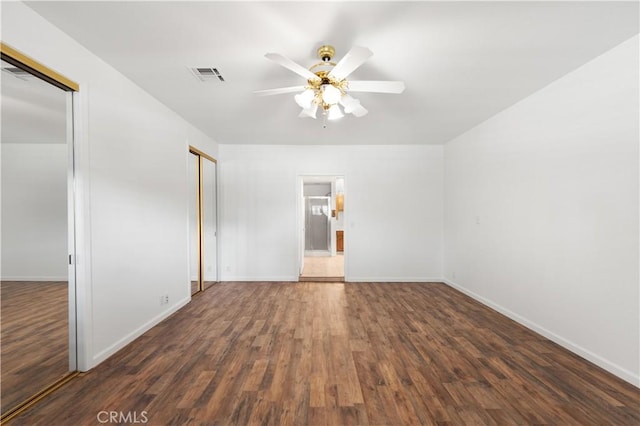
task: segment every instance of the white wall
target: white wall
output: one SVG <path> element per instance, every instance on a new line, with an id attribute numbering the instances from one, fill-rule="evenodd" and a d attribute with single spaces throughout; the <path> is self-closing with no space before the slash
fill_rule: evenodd
<path id="1" fill-rule="evenodd" d="M 297 181 L 299 175 L 345 176 L 345 278 L 349 281 L 422 281 L 439 280 L 442 275 L 442 146 L 243 146 L 221 145 L 219 171 L 222 183 L 221 196 L 220 238 L 222 250 L 220 268 L 223 280 L 297 280 L 299 205 L 297 198 L 300 194 Z"/>
<path id="2" fill-rule="evenodd" d="M 1 192 L 2 224 L 1 233 L 2 263 L 1 268 L 2 280 L 13 281 L 66 281 L 68 276 L 67 267 L 67 145 L 48 143 L 4 143 L 0 144 L 1 156 Z"/>
<path id="3" fill-rule="evenodd" d="M 636 36 L 450 142 L 445 146 L 445 275 L 448 282 L 632 383 L 639 384 L 640 337 L 639 320 L 639 207 L 638 136 L 639 132 L 638 63 L 638 40 Z"/>
<path id="4" fill-rule="evenodd" d="M 77 107 L 78 210 L 78 327 L 82 342 L 79 360 L 81 369 L 91 368 L 189 301 L 187 154 L 189 144 L 217 157 L 217 144 L 76 42 L 21 3 L 2 2 L 2 41 L 80 84 L 80 92 L 76 97 Z M 161 294 L 169 295 L 169 305 L 160 305 Z"/>

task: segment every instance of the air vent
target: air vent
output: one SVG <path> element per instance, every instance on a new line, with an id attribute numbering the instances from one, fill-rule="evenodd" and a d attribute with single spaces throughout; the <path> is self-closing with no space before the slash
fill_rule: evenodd
<path id="1" fill-rule="evenodd" d="M 225 80 L 217 68 L 209 67 L 195 67 L 190 69 L 195 77 L 204 82 L 209 81 L 220 80 L 218 81 L 224 82 Z"/>
<path id="2" fill-rule="evenodd" d="M 30 73 L 20 68 L 14 67 L 5 67 L 1 69 L 17 78 L 27 81 L 29 79 L 35 77 Z"/>

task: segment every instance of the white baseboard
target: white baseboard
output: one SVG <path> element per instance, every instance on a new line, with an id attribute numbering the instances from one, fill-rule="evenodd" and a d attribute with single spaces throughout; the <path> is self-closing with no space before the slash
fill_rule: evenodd
<path id="1" fill-rule="evenodd" d="M 567 349 L 637 387 L 640 387 L 640 376 L 614 363 L 609 361 L 590 351 L 561 336 L 560 336 L 530 320 L 474 292 L 469 290 L 462 286 L 447 279 L 442 278 L 441 281 L 453 288 L 458 290 L 479 302 L 495 310 Z"/>
<path id="2" fill-rule="evenodd" d="M 292 281 L 297 282 L 299 277 L 297 276 L 286 276 L 266 277 L 244 276 L 235 276 L 231 277 L 227 276 L 223 276 L 219 281 L 242 282 L 290 282 Z"/>
<path id="3" fill-rule="evenodd" d="M 345 282 L 369 282 L 376 283 L 374 282 L 382 283 L 386 282 L 409 283 L 413 282 L 428 283 L 432 282 L 437 283 L 442 283 L 442 278 L 409 277 L 354 277 L 350 276 L 345 278 Z"/>
<path id="4" fill-rule="evenodd" d="M 409 277 L 408 277 L 345 277 L 345 282 L 396 282 L 400 283 L 407 282 L 419 282 L 424 283 L 435 282 L 442 283 L 442 278 Z M 259 277 L 251 277 L 247 276 L 233 277 L 227 277 L 223 276 L 220 281 L 239 282 L 295 282 L 299 281 L 299 276 Z"/>
<path id="5" fill-rule="evenodd" d="M 3 281 L 16 281 L 35 282 L 58 281 L 68 281 L 68 276 L 61 276 L 53 277 L 47 276 L 48 277 L 37 276 L 33 276 L 5 277 L 3 276 L 0 280 Z"/>
<path id="6" fill-rule="evenodd" d="M 88 369 L 92 369 L 93 368 L 132 342 L 150 329 L 161 322 L 165 319 L 170 316 L 190 302 L 191 297 L 189 297 L 179 301 L 165 311 L 153 318 L 106 349 L 95 355 L 92 359 L 92 365 L 90 365 Z"/>

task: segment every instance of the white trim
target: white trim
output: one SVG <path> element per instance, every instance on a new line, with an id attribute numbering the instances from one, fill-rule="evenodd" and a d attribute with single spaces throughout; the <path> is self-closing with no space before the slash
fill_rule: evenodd
<path id="1" fill-rule="evenodd" d="M 77 275 L 76 266 L 77 262 L 76 237 L 76 182 L 75 135 L 76 127 L 74 118 L 75 114 L 76 102 L 72 92 L 67 92 L 66 98 L 66 120 L 67 156 L 68 160 L 67 165 L 67 245 L 68 263 L 67 268 L 68 274 L 68 341 L 69 371 L 77 371 L 78 367 L 77 354 L 78 354 L 77 329 L 77 293 L 76 289 L 77 285 Z"/>
<path id="2" fill-rule="evenodd" d="M 401 283 L 442 283 L 443 279 L 439 277 L 437 278 L 413 277 L 349 277 L 345 277 L 345 282 L 359 282 L 382 283 L 390 282 Z M 290 276 L 275 277 L 269 276 L 265 277 L 245 276 L 235 277 L 223 276 L 221 281 L 238 282 L 295 282 L 299 281 L 299 276 L 294 277 Z"/>
<path id="3" fill-rule="evenodd" d="M 87 102 L 90 89 L 88 83 L 81 83 L 82 92 L 73 92 L 74 110 L 74 148 L 75 176 L 74 180 L 75 198 L 75 218 L 76 282 L 76 331 L 77 367 L 78 371 L 88 371 L 92 366 L 91 362 L 93 350 L 93 321 L 91 251 L 91 217 L 90 188 L 91 188 L 88 126 L 89 116 Z"/>
<path id="4" fill-rule="evenodd" d="M 55 277 L 47 276 L 49 277 L 35 276 L 26 276 L 12 277 L 14 276 L 5 277 L 3 276 L 0 280 L 4 281 L 33 282 L 61 281 L 68 282 L 70 277 L 66 276 L 59 276 Z"/>
<path id="5" fill-rule="evenodd" d="M 244 276 L 235 276 L 233 277 L 223 276 L 220 281 L 245 282 L 297 282 L 299 278 L 298 276 L 286 276 L 266 277 Z"/>
<path id="6" fill-rule="evenodd" d="M 345 282 L 360 282 L 383 283 L 387 282 L 406 283 L 442 283 L 442 278 L 408 277 L 350 277 L 345 277 Z"/>
<path id="7" fill-rule="evenodd" d="M 154 327 L 192 301 L 190 296 L 181 300 L 165 311 L 161 313 L 119 340 L 115 343 L 97 354 L 92 359 L 92 364 L 89 369 L 96 366 L 107 359 L 142 335 L 149 330 Z"/>
<path id="8" fill-rule="evenodd" d="M 637 387 L 640 387 L 640 376 L 582 347 L 567 339 L 552 332 L 532 321 L 482 296 L 458 284 L 443 278 L 441 281 L 453 288 L 462 292 L 477 301 L 493 309 L 543 336 L 602 368 Z"/>

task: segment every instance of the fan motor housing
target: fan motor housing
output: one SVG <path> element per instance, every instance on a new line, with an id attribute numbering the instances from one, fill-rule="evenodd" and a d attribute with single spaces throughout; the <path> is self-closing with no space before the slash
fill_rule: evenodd
<path id="1" fill-rule="evenodd" d="M 335 53 L 335 50 L 333 46 L 327 45 L 322 45 L 317 51 L 318 55 L 322 61 L 327 62 L 331 60 Z"/>

